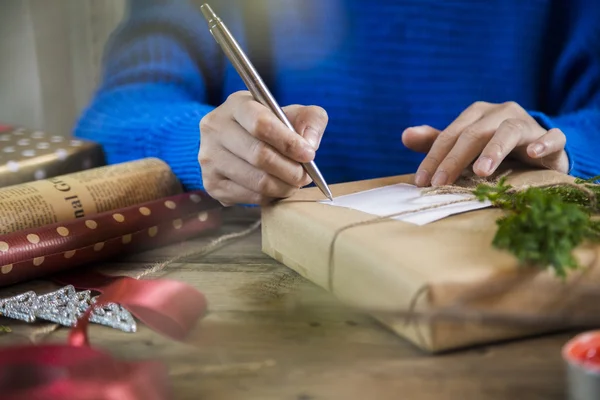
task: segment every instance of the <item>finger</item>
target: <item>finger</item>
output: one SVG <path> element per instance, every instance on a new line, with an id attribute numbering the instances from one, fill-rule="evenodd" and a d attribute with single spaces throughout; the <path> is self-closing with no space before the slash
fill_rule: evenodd
<path id="1" fill-rule="evenodd" d="M 222 130 L 223 134 L 219 136 L 222 146 L 230 152 L 248 163 L 254 167 L 278 178 L 292 186 L 299 187 L 304 186 L 310 183 L 311 179 L 299 163 L 288 158 L 282 155 L 270 145 L 255 138 L 243 129 L 239 124 L 231 120 L 222 122 Z"/>
<path id="2" fill-rule="evenodd" d="M 503 108 L 496 108 L 496 109 L 462 131 L 455 145 L 442 162 L 432 179 L 432 185 L 436 186 L 453 183 L 459 176 L 462 172 L 482 151 L 496 132 L 499 126 L 505 121 L 510 121 L 515 124 L 526 124 L 517 120 L 507 120 Z M 515 133 L 519 131 L 514 129 Z"/>
<path id="3" fill-rule="evenodd" d="M 211 196 L 219 201 L 223 206 L 231 206 L 237 204 L 248 204 L 259 205 L 267 202 L 271 199 L 266 198 L 258 193 L 252 191 L 233 181 L 221 177 L 212 189 L 211 192 Z"/>
<path id="4" fill-rule="evenodd" d="M 564 151 L 566 143 L 566 137 L 562 131 L 558 129 L 551 129 L 534 142 L 527 146 L 527 153 L 529 160 L 526 161 L 533 165 L 540 166 L 566 173 L 569 171 L 569 161 L 566 152 Z"/>
<path id="5" fill-rule="evenodd" d="M 323 108 L 316 106 L 312 106 L 290 105 L 282 108 L 290 121 L 298 133 L 302 135 L 311 145 L 316 150 L 319 146 L 324 132 L 328 123 L 328 114 Z"/>
<path id="6" fill-rule="evenodd" d="M 214 164 L 211 160 L 202 170 L 202 177 L 204 189 L 213 198 L 219 201 L 222 205 L 229 206 L 240 203 L 247 204 L 258 204 L 261 200 L 260 194 L 254 192 L 226 178 L 215 171 Z"/>
<path id="7" fill-rule="evenodd" d="M 256 168 L 229 152 L 224 150 L 214 165 L 215 173 L 240 185 L 251 191 L 266 197 L 277 198 L 283 198 L 288 197 L 295 192 L 297 188 L 284 182 L 276 177 Z"/>
<path id="8" fill-rule="evenodd" d="M 500 125 L 489 141 L 485 146 L 476 162 L 474 163 L 473 170 L 478 176 L 486 177 L 492 174 L 504 160 L 517 146 L 521 145 L 524 139 L 530 136 L 532 128 L 528 121 L 517 119 L 505 119 Z"/>
<path id="9" fill-rule="evenodd" d="M 564 150 L 566 143 L 566 137 L 562 131 L 558 129 L 552 129 L 532 143 L 527 148 L 527 152 L 528 156 L 534 159 L 539 159 Z"/>
<path id="10" fill-rule="evenodd" d="M 439 130 L 427 125 L 407 128 L 402 135 L 402 143 L 408 148 L 414 151 L 423 153 L 428 152 L 440 133 Z"/>
<path id="11" fill-rule="evenodd" d="M 415 176 L 415 182 L 417 186 L 425 186 L 431 183 L 431 179 L 433 174 L 437 169 L 440 164 L 450 151 L 456 142 L 461 132 L 468 126 L 472 124 L 481 118 L 489 107 L 486 103 L 475 103 L 464 111 L 445 129 L 437 137 L 427 155 L 419 167 Z M 438 178 L 444 180 L 443 175 Z"/>
<path id="12" fill-rule="evenodd" d="M 254 137 L 259 140 L 269 144 L 285 156 L 299 162 L 309 162 L 313 160 L 315 155 L 315 150 L 302 136 L 286 127 L 275 115 L 275 114 L 258 102 L 252 100 L 243 102 L 234 108 L 233 115 L 234 119 L 248 132 Z"/>

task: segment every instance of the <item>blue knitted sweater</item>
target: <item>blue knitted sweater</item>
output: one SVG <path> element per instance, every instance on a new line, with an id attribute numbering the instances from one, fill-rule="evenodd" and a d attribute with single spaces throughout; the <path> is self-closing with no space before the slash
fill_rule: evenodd
<path id="1" fill-rule="evenodd" d="M 400 135 L 406 127 L 428 124 L 442 130 L 474 101 L 501 102 L 513 100 L 526 109 L 546 128 L 559 127 L 566 135 L 573 176 L 587 177 L 600 172 L 600 0 L 378 0 L 372 3 L 358 0 L 267 0 L 268 12 L 263 15 L 271 32 L 262 48 L 269 50 L 272 90 L 280 104 L 315 104 L 327 109 L 330 121 L 315 160 L 329 183 L 415 172 L 424 155 L 404 148 Z M 181 0 L 131 0 L 127 16 L 106 47 L 101 84 L 75 127 L 75 135 L 102 143 L 110 164 L 146 157 L 165 159 L 188 190 L 203 188 L 197 154 L 200 147 L 199 120 L 230 94 L 245 87 L 212 38 L 196 4 Z M 246 33 L 266 24 L 253 18 L 254 26 L 244 21 L 240 0 L 214 0 L 210 3 L 245 48 L 249 43 Z"/>

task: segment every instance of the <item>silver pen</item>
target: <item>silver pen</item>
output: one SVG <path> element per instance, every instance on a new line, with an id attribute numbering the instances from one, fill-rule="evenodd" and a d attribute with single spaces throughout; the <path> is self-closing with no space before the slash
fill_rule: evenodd
<path id="1" fill-rule="evenodd" d="M 292 125 L 257 72 L 252 64 L 235 39 L 221 20 L 214 12 L 208 4 L 202 4 L 201 9 L 202 13 L 208 23 L 210 32 L 222 49 L 244 82 L 248 89 L 256 100 L 268 108 L 291 130 L 297 133 Z M 304 168 L 315 184 L 330 201 L 334 199 L 328 186 L 315 163 L 311 162 L 302 164 Z"/>

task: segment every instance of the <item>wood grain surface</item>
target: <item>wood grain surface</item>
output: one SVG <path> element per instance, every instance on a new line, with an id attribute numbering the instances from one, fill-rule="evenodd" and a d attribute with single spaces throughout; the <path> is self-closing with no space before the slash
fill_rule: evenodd
<path id="1" fill-rule="evenodd" d="M 209 313 L 197 326 L 185 342 L 173 342 L 140 325 L 137 334 L 128 334 L 96 325 L 90 331 L 91 343 L 123 359 L 153 359 L 163 361 L 169 368 L 175 399 L 279 399 L 300 400 L 351 399 L 464 400 L 565 399 L 565 369 L 560 356 L 561 347 L 575 332 L 525 339 L 433 356 L 425 354 L 369 317 L 348 309 L 328 293 L 261 253 L 259 230 L 251 235 L 228 244 L 209 254 L 171 265 L 166 276 L 189 283 L 203 292 L 209 300 Z M 256 211 L 227 211 L 226 225 L 216 234 L 104 264 L 101 269 L 114 273 L 124 272 L 130 274 L 141 271 L 154 263 L 201 247 L 222 232 L 234 232 L 249 227 L 259 216 Z M 0 335 L 0 346 L 25 340 L 38 327 L 1 320 L 0 324 L 10 326 L 14 332 Z M 49 287 L 45 282 L 33 282 L 3 290 L 0 297 L 27 289 Z M 68 330 L 62 328 L 38 339 L 55 342 L 65 341 Z"/>

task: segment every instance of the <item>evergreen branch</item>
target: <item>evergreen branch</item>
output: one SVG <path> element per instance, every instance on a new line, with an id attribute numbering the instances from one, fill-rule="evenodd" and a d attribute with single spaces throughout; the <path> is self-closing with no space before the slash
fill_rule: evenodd
<path id="1" fill-rule="evenodd" d="M 520 191 L 507 184 L 505 178 L 500 179 L 496 185 L 482 184 L 478 185 L 473 192 L 479 201 L 489 200 L 495 207 L 505 210 L 507 214 L 496 221 L 498 229 L 492 243 L 497 248 L 511 252 L 519 261 L 520 265 L 533 265 L 542 268 L 551 267 L 557 275 L 564 278 L 568 271 L 579 267 L 572 250 L 587 241 L 600 241 L 600 222 L 592 219 L 592 215 L 600 211 L 596 200 L 600 195 L 600 185 L 591 182 L 599 180 L 600 176 L 585 180 L 576 180 L 574 184 L 560 184 L 537 188 L 533 187 Z"/>

